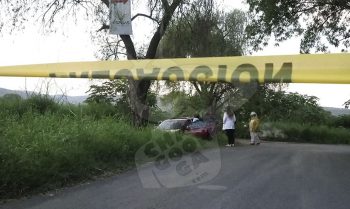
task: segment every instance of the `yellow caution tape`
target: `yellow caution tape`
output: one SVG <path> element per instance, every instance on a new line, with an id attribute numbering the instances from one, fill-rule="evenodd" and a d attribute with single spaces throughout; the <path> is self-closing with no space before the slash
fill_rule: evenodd
<path id="1" fill-rule="evenodd" d="M 16 66 L 8 66 L 0 67 L 0 76 L 23 77 L 48 77 L 71 78 L 91 78 L 108 79 L 131 78 L 138 80 L 142 79 L 163 80 L 171 80 L 176 81 L 180 80 L 193 81 L 228 82 L 244 82 L 259 81 L 260 83 L 269 82 L 302 83 L 321 83 L 350 84 L 350 54 L 346 53 L 340 54 L 301 55 L 283 56 L 255 56 L 233 57 L 201 58 L 165 59 L 141 60 L 115 61 L 79 62 L 65 63 L 41 64 Z"/>

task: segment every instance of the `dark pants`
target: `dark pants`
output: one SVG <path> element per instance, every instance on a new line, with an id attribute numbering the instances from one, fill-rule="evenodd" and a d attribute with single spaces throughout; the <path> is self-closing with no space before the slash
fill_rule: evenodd
<path id="1" fill-rule="evenodd" d="M 227 136 L 228 140 L 228 144 L 234 144 L 235 142 L 235 129 L 226 129 L 225 132 Z"/>

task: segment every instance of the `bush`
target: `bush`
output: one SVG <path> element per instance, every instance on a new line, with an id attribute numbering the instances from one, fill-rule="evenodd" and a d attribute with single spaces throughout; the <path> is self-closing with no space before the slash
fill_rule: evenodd
<path id="1" fill-rule="evenodd" d="M 323 143 L 330 144 L 350 144 L 350 130 L 343 128 L 338 128 L 322 125 L 319 126 L 307 124 L 274 122 L 276 123 L 266 123 L 262 125 L 262 135 L 264 139 L 269 140 L 299 142 Z"/>
<path id="2" fill-rule="evenodd" d="M 23 99 L 18 95 L 14 94 L 8 94 L 1 97 L 0 98 L 0 112 L 5 113 L 6 113 L 13 116 L 15 115 L 19 117 L 21 117 L 25 112 L 29 111 L 29 107 L 25 104 L 25 100 L 21 100 Z"/>
<path id="3" fill-rule="evenodd" d="M 342 127 L 350 129 L 350 115 L 341 115 L 343 116 L 339 116 L 334 119 L 334 125 L 337 127 Z"/>
<path id="4" fill-rule="evenodd" d="M 93 117 L 95 119 L 100 119 L 106 117 L 112 117 L 118 115 L 118 113 L 116 107 L 110 104 L 106 103 L 91 103 L 84 105 L 86 104 L 79 105 L 79 108 L 81 108 L 80 113 L 84 114 L 85 115 Z"/>
<path id="5" fill-rule="evenodd" d="M 48 95 L 35 94 L 31 96 L 28 99 L 24 100 L 24 104 L 30 108 L 33 112 L 38 112 L 41 114 L 43 114 L 47 112 L 56 112 L 59 108 L 59 106 L 53 98 Z"/>

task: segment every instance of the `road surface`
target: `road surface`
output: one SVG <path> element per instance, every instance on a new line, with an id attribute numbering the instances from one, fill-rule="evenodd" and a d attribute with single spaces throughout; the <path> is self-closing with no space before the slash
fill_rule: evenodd
<path id="1" fill-rule="evenodd" d="M 350 146 L 329 145 L 290 144 L 284 143 L 264 143 L 259 146 L 243 146 L 232 148 L 221 148 L 221 160 L 216 162 L 221 164 L 220 172 L 211 180 L 200 185 L 195 185 L 179 188 L 144 188 L 136 169 L 127 172 L 123 174 L 62 190 L 54 194 L 36 196 L 29 199 L 17 200 L 0 205 L 1 209 L 153 209 L 157 208 L 176 209 L 229 209 L 233 208 L 244 209 L 350 209 Z"/>

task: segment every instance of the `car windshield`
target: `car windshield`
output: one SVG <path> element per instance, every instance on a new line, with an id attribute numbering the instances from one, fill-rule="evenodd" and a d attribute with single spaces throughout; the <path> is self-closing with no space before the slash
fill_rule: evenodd
<path id="1" fill-rule="evenodd" d="M 181 129 L 181 128 L 184 124 L 186 120 L 166 120 L 162 122 L 158 127 L 160 129 L 164 130 L 168 130 Z"/>

